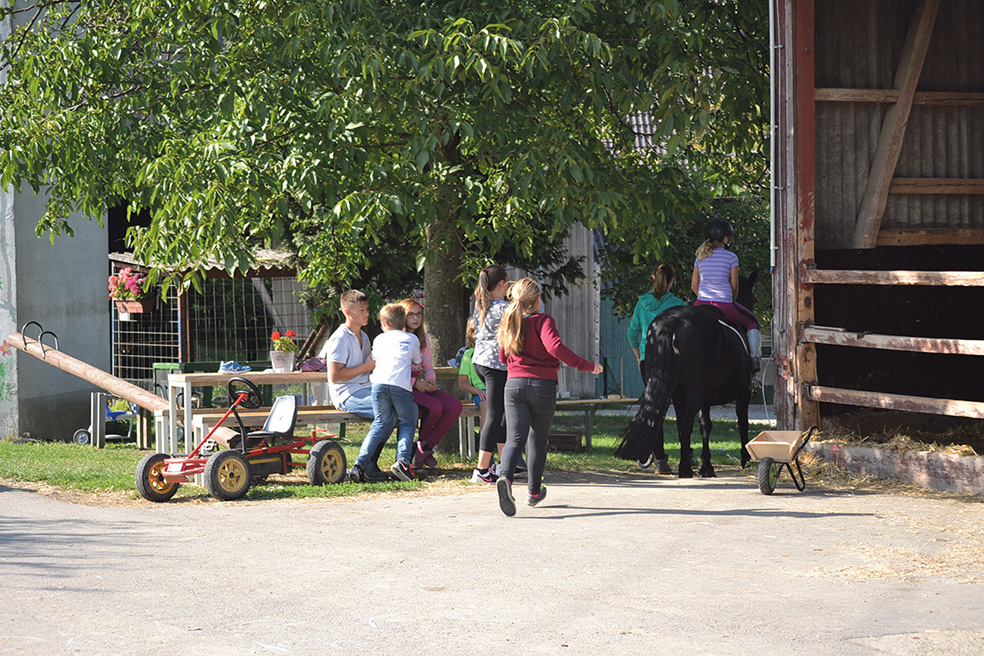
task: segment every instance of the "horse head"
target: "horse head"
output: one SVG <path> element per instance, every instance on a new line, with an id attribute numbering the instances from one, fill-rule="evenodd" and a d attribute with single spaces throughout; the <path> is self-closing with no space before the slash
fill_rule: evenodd
<path id="1" fill-rule="evenodd" d="M 739 276 L 739 281 L 738 290 L 735 302 L 750 310 L 754 310 L 754 301 L 753 288 L 758 276 L 757 269 L 752 271 L 749 276 Z"/>

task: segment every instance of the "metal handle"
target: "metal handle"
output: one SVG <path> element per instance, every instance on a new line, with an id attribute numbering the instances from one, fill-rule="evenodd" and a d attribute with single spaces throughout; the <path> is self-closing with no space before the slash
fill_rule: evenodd
<path id="1" fill-rule="evenodd" d="M 42 331 L 38 338 L 38 342 L 41 348 L 42 358 L 46 357 L 45 356 L 45 346 L 42 340 L 45 335 L 51 335 L 54 339 L 55 344 L 54 345 L 55 351 L 59 350 L 58 339 L 57 335 L 51 331 L 45 331 Z"/>
<path id="2" fill-rule="evenodd" d="M 35 321 L 29 321 L 22 326 L 21 331 L 21 335 L 24 342 L 24 348 L 27 349 L 26 334 L 26 328 L 32 325 L 36 325 L 39 329 L 39 337 L 38 341 L 40 341 L 40 336 L 44 331 L 43 326 L 39 322 Z"/>

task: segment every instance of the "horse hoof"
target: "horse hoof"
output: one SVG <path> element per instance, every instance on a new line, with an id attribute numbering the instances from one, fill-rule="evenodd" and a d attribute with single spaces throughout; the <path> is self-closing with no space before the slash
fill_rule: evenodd
<path id="1" fill-rule="evenodd" d="M 702 467 L 699 473 L 702 478 L 712 478 L 717 476 L 712 466 L 706 468 Z"/>
<path id="2" fill-rule="evenodd" d="M 687 469 L 681 469 L 679 472 L 679 478 L 684 479 L 689 479 L 694 477 L 693 469 Z"/>
<path id="3" fill-rule="evenodd" d="M 662 459 L 656 459 L 657 467 L 657 473 L 662 474 L 671 474 L 672 470 L 669 465 L 667 457 Z"/>

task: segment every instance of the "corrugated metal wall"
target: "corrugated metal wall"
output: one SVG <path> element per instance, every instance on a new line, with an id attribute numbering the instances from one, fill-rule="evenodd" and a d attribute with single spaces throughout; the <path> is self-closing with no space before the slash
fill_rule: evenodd
<path id="1" fill-rule="evenodd" d="M 891 89 L 916 1 L 912 0 L 827 0 L 815 3 L 816 88 Z M 849 248 L 878 136 L 888 105 L 865 102 L 817 102 L 816 111 L 816 248 Z M 913 105 L 895 177 L 984 178 L 984 107 Z M 984 91 L 984 3 L 979 0 L 945 0 L 940 8 L 917 91 Z M 891 195 L 888 200 L 882 228 L 984 228 L 984 197 L 964 195 Z"/>
<path id="2" fill-rule="evenodd" d="M 603 299 L 601 303 L 601 354 L 606 370 L 599 378 L 598 395 L 619 394 L 628 398 L 639 398 L 644 390 L 635 356 L 628 342 L 627 331 L 630 317 L 622 318 L 614 314 L 611 300 Z"/>
<path id="3" fill-rule="evenodd" d="M 554 317 L 560 334 L 565 344 L 581 356 L 597 361 L 599 350 L 600 331 L 599 326 L 600 305 L 599 274 L 595 259 L 593 232 L 577 224 L 565 242 L 570 255 L 584 257 L 584 270 L 588 278 L 580 287 L 572 288 L 566 296 L 545 300 L 544 311 Z M 559 394 L 579 398 L 596 397 L 596 375 L 576 371 L 564 365 L 559 374 Z"/>

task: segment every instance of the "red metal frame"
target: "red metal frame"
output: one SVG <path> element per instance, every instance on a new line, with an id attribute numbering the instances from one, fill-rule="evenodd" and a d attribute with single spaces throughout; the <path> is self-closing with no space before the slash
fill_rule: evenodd
<path id="1" fill-rule="evenodd" d="M 204 473 L 207 457 L 198 456 L 202 447 L 222 424 L 247 397 L 247 392 L 240 392 L 235 401 L 216 424 L 187 457 L 169 458 L 164 460 L 163 478 L 169 483 L 188 483 L 191 477 Z M 267 446 L 264 437 L 260 446 L 242 452 L 243 456 L 248 459 L 264 455 L 280 455 L 285 472 L 289 463 L 290 467 L 306 467 L 306 462 L 295 462 L 286 458 L 288 454 L 309 455 L 314 445 L 321 441 L 334 438 L 335 434 L 315 428 L 308 437 L 298 437 L 283 445 Z M 323 437 L 318 435 L 324 433 Z"/>

